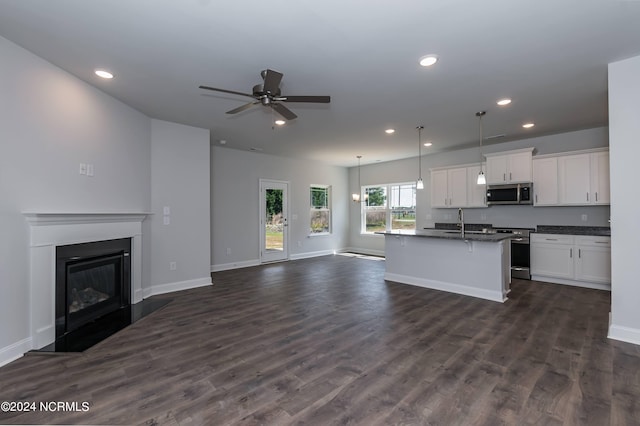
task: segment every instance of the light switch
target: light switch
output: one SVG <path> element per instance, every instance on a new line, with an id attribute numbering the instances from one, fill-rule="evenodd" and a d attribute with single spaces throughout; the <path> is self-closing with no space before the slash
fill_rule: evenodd
<path id="1" fill-rule="evenodd" d="M 94 176 L 94 165 L 92 164 L 87 164 L 86 171 L 87 176 L 91 176 L 90 177 Z"/>
<path id="2" fill-rule="evenodd" d="M 87 173 L 87 164 L 85 163 L 80 163 L 79 168 L 79 174 L 82 175 L 86 175 Z"/>

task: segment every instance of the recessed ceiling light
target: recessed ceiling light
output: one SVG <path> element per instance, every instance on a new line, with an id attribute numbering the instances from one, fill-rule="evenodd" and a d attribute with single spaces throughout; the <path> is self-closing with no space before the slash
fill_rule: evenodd
<path id="1" fill-rule="evenodd" d="M 530 123 L 526 123 L 521 126 L 524 128 L 530 128 L 534 127 L 535 124 L 531 122 Z"/>
<path id="2" fill-rule="evenodd" d="M 285 124 L 286 122 L 283 120 L 275 120 L 275 124 L 280 126 Z"/>
<path id="3" fill-rule="evenodd" d="M 110 72 L 102 69 L 97 69 L 96 71 L 95 69 L 95 74 L 102 78 L 107 79 L 111 79 L 115 76 Z"/>
<path id="4" fill-rule="evenodd" d="M 393 134 L 395 131 L 395 129 L 389 128 L 390 129 L 386 129 L 385 132 L 385 133 L 389 134 Z"/>
<path id="5" fill-rule="evenodd" d="M 431 142 L 425 142 L 424 145 L 425 147 L 429 147 L 433 145 L 432 144 Z"/>
<path id="6" fill-rule="evenodd" d="M 433 54 L 429 54 L 431 55 L 422 56 L 424 57 L 420 58 L 419 64 L 424 67 L 428 67 L 434 65 L 438 60 L 438 56 Z"/>
<path id="7" fill-rule="evenodd" d="M 497 104 L 501 106 L 504 106 L 510 104 L 512 102 L 511 99 L 508 98 L 504 98 L 497 101 Z"/>

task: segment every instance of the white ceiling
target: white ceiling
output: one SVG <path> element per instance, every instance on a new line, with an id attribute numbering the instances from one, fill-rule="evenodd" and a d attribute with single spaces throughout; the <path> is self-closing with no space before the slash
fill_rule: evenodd
<path id="1" fill-rule="evenodd" d="M 169 1 L 145 0 L 0 0 L 0 35 L 14 42 L 151 117 L 211 129 L 212 144 L 226 139 L 227 147 L 241 149 L 260 148 L 264 153 L 316 160 L 349 167 L 357 164 L 356 155 L 363 155 L 362 164 L 417 156 L 417 125 L 424 125 L 422 141 L 433 141 L 433 148 L 423 148 L 423 154 L 478 144 L 477 111 L 485 110 L 484 135 L 506 134 L 492 143 L 607 125 L 607 63 L 640 54 L 640 0 L 486 0 L 482 2 L 455 0 L 260 0 L 191 0 Z M 234 116 L 224 113 L 251 100 L 240 96 L 200 90 L 199 84 L 248 93 L 261 81 L 259 72 L 267 67 L 283 72 L 282 93 L 292 95 L 331 95 L 331 104 L 286 104 L 299 118 L 273 130 L 271 109 L 259 105 Z M 420 56 L 436 53 L 441 60 L 430 69 L 418 66 Z M 105 82 L 92 73 L 97 66 L 113 70 L 117 78 Z M 514 99 L 509 107 L 498 107 L 495 102 L 503 96 Z M 526 131 L 521 124 L 533 120 L 537 126 Z M 390 127 L 397 129 L 391 137 L 383 132 Z"/>

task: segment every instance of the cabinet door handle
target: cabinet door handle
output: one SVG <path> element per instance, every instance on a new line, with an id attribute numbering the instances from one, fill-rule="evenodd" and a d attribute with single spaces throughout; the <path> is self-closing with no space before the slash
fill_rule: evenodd
<path id="1" fill-rule="evenodd" d="M 547 238 L 545 238 L 545 240 L 550 241 L 557 241 L 557 239 Z"/>
<path id="2" fill-rule="evenodd" d="M 594 243 L 599 244 L 609 244 L 608 242 L 602 241 L 597 241 Z"/>
<path id="3" fill-rule="evenodd" d="M 577 257 L 581 258 L 581 249 L 579 249 L 578 252 L 579 256 Z"/>
<path id="4" fill-rule="evenodd" d="M 572 258 L 572 248 L 570 248 L 570 258 Z"/>
<path id="5" fill-rule="evenodd" d="M 535 198 L 536 205 L 538 202 L 538 197 L 536 193 Z"/>
<path id="6" fill-rule="evenodd" d="M 512 180 L 512 174 L 510 171 L 509 176 L 510 174 L 510 180 Z"/>
<path id="7" fill-rule="evenodd" d="M 586 196 L 586 200 L 589 201 L 589 194 L 587 191 Z"/>
<path id="8" fill-rule="evenodd" d="M 503 173 L 503 181 L 506 181 L 506 173 Z"/>
<path id="9" fill-rule="evenodd" d="M 598 199 L 598 194 L 599 193 L 595 192 L 595 200 L 597 203 Z"/>

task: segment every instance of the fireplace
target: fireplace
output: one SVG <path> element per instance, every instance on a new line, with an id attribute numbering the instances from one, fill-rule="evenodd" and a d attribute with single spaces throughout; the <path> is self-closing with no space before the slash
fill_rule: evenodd
<path id="1" fill-rule="evenodd" d="M 131 303 L 131 238 L 56 246 L 55 320 L 55 337 L 58 339 L 93 322 L 106 318 L 110 314 L 129 307 Z"/>

